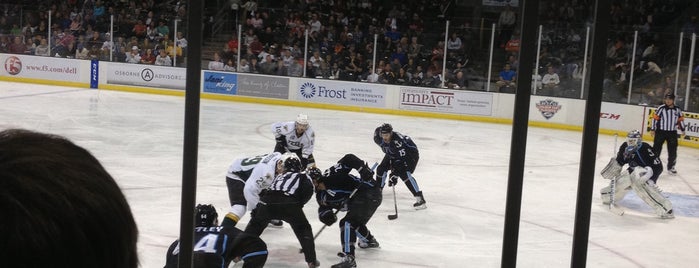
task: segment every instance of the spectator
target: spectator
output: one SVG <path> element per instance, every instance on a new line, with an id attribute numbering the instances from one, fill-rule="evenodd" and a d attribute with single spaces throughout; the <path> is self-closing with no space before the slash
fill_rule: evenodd
<path id="1" fill-rule="evenodd" d="M 176 36 L 175 43 L 178 48 L 182 51 L 181 54 L 182 56 L 186 55 L 186 51 L 188 44 L 188 42 L 185 37 L 184 37 L 182 32 L 178 31 Z M 236 46 L 236 50 L 231 50 L 237 52 L 237 48 Z"/>
<path id="2" fill-rule="evenodd" d="M 36 47 L 35 52 L 34 54 L 37 56 L 50 56 L 49 51 L 48 43 L 46 39 L 41 39 L 40 44 L 40 45 Z"/>
<path id="3" fill-rule="evenodd" d="M 500 92 L 504 92 L 513 93 L 514 91 L 516 76 L 516 72 L 512 70 L 510 64 L 505 64 L 503 69 L 499 74 L 499 78 L 497 82 L 496 80 L 496 86 L 498 87 L 498 91 Z"/>
<path id="4" fill-rule="evenodd" d="M 155 64 L 156 62 L 156 57 L 153 53 L 153 50 L 149 48 L 147 49 L 146 49 L 144 54 L 141 57 L 140 63 L 143 64 Z"/>
<path id="5" fill-rule="evenodd" d="M 141 57 L 139 53 L 139 49 L 137 46 L 133 46 L 130 53 L 127 54 L 126 58 L 126 62 L 131 63 L 139 63 L 141 59 Z"/>
<path id="6" fill-rule="evenodd" d="M 0 226 L 0 239 L 3 249 L 0 257 L 22 267 L 93 267 L 116 268 L 138 268 L 137 242 L 138 230 L 126 198 L 113 178 L 90 152 L 63 137 L 18 129 L 0 131 L 0 205 L 3 216 Z"/>
<path id="7" fill-rule="evenodd" d="M 211 70 L 222 71 L 224 66 L 224 64 L 218 52 L 215 52 L 214 55 L 214 59 L 208 63 L 208 69 Z"/>
<path id="8" fill-rule="evenodd" d="M 542 81 L 542 90 L 541 95 L 554 96 L 562 96 L 561 92 L 559 92 L 559 87 L 560 79 L 554 68 L 552 66 L 548 66 L 547 73 L 543 76 Z"/>
<path id="9" fill-rule="evenodd" d="M 147 33 L 147 27 L 143 22 L 143 21 L 139 19 L 132 29 L 132 33 L 138 38 L 145 38 Z"/>
<path id="10" fill-rule="evenodd" d="M 458 71 L 455 76 L 455 77 L 451 79 L 448 84 L 447 83 L 448 88 L 455 89 L 465 89 L 468 85 L 468 81 L 467 81 L 463 71 Z"/>
<path id="11" fill-rule="evenodd" d="M 235 72 L 236 71 L 235 67 L 235 63 L 234 63 L 233 59 L 228 59 L 225 65 L 224 66 L 223 71 L 231 72 Z"/>
<path id="12" fill-rule="evenodd" d="M 166 21 L 160 19 L 159 24 L 156 28 L 157 35 L 161 38 L 166 37 L 164 36 L 169 36 L 170 31 L 168 26 L 166 25 Z"/>
<path id="13" fill-rule="evenodd" d="M 159 49 L 159 54 L 155 59 L 155 63 L 153 64 L 160 66 L 172 66 L 172 60 L 169 55 L 168 55 L 166 50 L 162 49 L 160 51 Z M 220 69 L 223 70 L 223 68 Z"/>
<path id="14" fill-rule="evenodd" d="M 240 62 L 240 66 L 238 70 L 238 72 L 243 73 L 249 73 L 250 71 L 250 67 L 246 59 L 241 59 Z"/>
<path id="15" fill-rule="evenodd" d="M 27 46 L 23 43 L 21 36 L 15 36 L 12 43 L 10 44 L 8 48 L 8 52 L 11 54 L 25 54 L 29 51 L 28 50 Z"/>
<path id="16" fill-rule="evenodd" d="M 504 47 L 506 42 L 510 39 L 516 23 L 516 15 L 508 3 L 503 11 L 499 15 L 498 23 L 500 34 L 499 39 L 501 47 Z"/>

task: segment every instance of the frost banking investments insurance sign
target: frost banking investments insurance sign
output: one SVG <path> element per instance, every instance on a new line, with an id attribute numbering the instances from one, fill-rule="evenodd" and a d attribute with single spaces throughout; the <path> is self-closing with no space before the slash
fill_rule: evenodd
<path id="1" fill-rule="evenodd" d="M 296 96 L 297 100 L 324 103 L 370 107 L 385 108 L 386 87 L 382 85 L 362 83 L 357 83 L 339 82 L 324 80 L 299 79 Z"/>
<path id="2" fill-rule="evenodd" d="M 491 93 L 484 93 L 467 91 L 443 90 L 428 88 L 406 87 L 400 87 L 399 104 L 399 108 L 405 110 L 413 110 L 435 112 L 460 114 L 481 115 L 491 116 L 492 112 L 493 97 Z"/>

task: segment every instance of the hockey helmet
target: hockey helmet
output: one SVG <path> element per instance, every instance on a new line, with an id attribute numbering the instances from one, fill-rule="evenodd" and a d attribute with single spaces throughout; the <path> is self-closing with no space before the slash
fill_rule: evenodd
<path id="1" fill-rule="evenodd" d="M 665 99 L 670 99 L 674 100 L 675 98 L 675 94 L 673 93 L 669 93 L 665 95 L 664 98 Z"/>
<path id="2" fill-rule="evenodd" d="M 285 172 L 300 172 L 301 170 L 301 163 L 299 159 L 297 158 L 289 158 L 284 161 L 284 168 Z"/>
<path id="3" fill-rule="evenodd" d="M 380 126 L 380 133 L 383 134 L 391 133 L 393 132 L 393 128 L 392 128 L 391 124 L 387 123 L 385 123 Z"/>
<path id="4" fill-rule="evenodd" d="M 627 135 L 627 145 L 629 149 L 636 148 L 640 146 L 642 141 L 642 137 L 641 133 L 637 130 L 631 130 Z"/>
<path id="5" fill-rule="evenodd" d="M 323 182 L 321 181 L 325 178 L 324 177 L 321 170 L 319 168 L 315 167 L 311 167 L 307 172 L 307 173 L 311 178 L 313 180 L 319 182 Z"/>
<path id="6" fill-rule="evenodd" d="M 302 125 L 307 126 L 308 124 L 308 116 L 305 114 L 299 114 L 296 119 L 295 123 L 298 125 Z"/>
<path id="7" fill-rule="evenodd" d="M 195 221 L 197 227 L 209 227 L 217 225 L 217 219 L 218 215 L 214 206 L 209 204 L 198 204 L 196 207 L 196 213 L 195 217 L 196 223 Z"/>

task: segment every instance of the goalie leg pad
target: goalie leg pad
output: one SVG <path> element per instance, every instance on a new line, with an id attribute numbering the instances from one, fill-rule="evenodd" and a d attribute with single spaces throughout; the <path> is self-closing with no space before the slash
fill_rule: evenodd
<path id="1" fill-rule="evenodd" d="M 610 181 L 610 185 L 601 189 L 600 191 L 603 204 L 609 204 L 611 201 L 611 184 L 616 180 L 614 199 L 615 201 L 623 199 L 630 189 L 631 183 L 632 185 L 631 179 L 629 174 L 624 174 Z"/>
<path id="2" fill-rule="evenodd" d="M 657 215 L 663 218 L 673 218 L 672 207 L 672 203 L 666 198 L 662 194 L 653 181 L 640 177 L 635 171 L 632 175 L 632 182 L 631 186 L 639 197 L 655 211 Z"/>
<path id="3" fill-rule="evenodd" d="M 605 179 L 612 179 L 620 174 L 622 167 L 616 160 L 616 158 L 611 158 L 608 164 L 602 169 L 601 174 Z"/>

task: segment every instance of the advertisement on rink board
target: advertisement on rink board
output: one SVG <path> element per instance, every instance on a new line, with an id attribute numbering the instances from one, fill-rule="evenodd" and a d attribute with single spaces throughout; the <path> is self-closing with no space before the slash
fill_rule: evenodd
<path id="1" fill-rule="evenodd" d="M 491 116 L 493 107 L 493 95 L 489 93 L 467 91 L 447 90 L 434 89 L 430 88 L 406 87 L 400 87 L 399 102 L 399 108 L 405 110 L 411 110 L 459 114 L 478 115 L 482 115 Z"/>
<path id="2" fill-rule="evenodd" d="M 504 6 L 509 5 L 513 7 L 517 7 L 519 4 L 519 0 L 483 0 L 482 2 L 483 6 Z"/>
<path id="3" fill-rule="evenodd" d="M 215 72 L 204 71 L 203 78 L 202 76 L 203 84 L 203 92 L 233 95 L 237 95 L 237 74 L 233 73 Z"/>
<path id="4" fill-rule="evenodd" d="M 258 97 L 281 99 L 289 99 L 289 79 L 283 77 L 263 76 L 243 74 L 238 74 L 237 80 L 238 82 L 238 95 Z"/>
<path id="5" fill-rule="evenodd" d="M 311 79 L 298 79 L 296 99 L 300 101 L 306 101 L 335 104 L 382 108 L 386 107 L 386 87 L 379 84 L 355 83 L 338 82 L 334 81 Z"/>
<path id="6" fill-rule="evenodd" d="M 45 57 L 24 55 L 4 54 L 0 54 L 0 60 L 3 64 L 1 74 L 12 77 L 42 79 L 73 82 L 80 81 L 80 74 L 82 71 L 80 68 L 80 60 L 67 60 L 63 58 Z"/>
<path id="7" fill-rule="evenodd" d="M 685 135 L 680 138 L 680 140 L 697 144 L 699 144 L 699 114 L 695 113 L 683 112 L 684 119 Z M 653 118 L 655 114 L 656 108 L 647 108 L 646 118 L 645 116 L 646 122 L 645 131 L 648 132 L 650 131 Z M 678 133 L 680 132 L 678 129 Z"/>
<path id="8" fill-rule="evenodd" d="M 153 87 L 184 90 L 186 85 L 186 68 L 168 67 L 162 66 L 109 62 L 106 80 L 108 84 L 128 85 Z"/>

